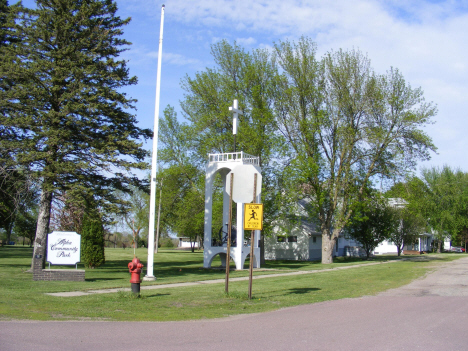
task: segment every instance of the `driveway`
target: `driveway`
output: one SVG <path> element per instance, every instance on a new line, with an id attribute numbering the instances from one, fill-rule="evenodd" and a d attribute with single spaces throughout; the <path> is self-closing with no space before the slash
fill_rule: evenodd
<path id="1" fill-rule="evenodd" d="M 12 321 L 0 322 L 0 351 L 20 350 L 48 351 L 61 350 L 96 350 L 100 351 L 141 350 L 217 350 L 292 350 L 296 351 L 309 350 L 467 350 L 468 346 L 464 339 L 468 324 L 468 257 L 445 264 L 433 273 L 406 286 L 384 292 L 376 296 L 340 300 L 294 307 L 266 313 L 235 316 L 223 319 L 181 322 L 62 322 Z"/>

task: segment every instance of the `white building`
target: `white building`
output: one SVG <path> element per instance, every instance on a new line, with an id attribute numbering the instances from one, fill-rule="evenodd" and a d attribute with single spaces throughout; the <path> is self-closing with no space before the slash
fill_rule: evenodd
<path id="1" fill-rule="evenodd" d="M 191 248 L 193 247 L 198 249 L 199 247 L 199 243 L 197 239 L 194 243 L 189 237 L 180 237 L 179 239 L 178 248 Z"/>
<path id="2" fill-rule="evenodd" d="M 278 224 L 274 230 L 273 235 L 265 238 L 265 259 L 270 260 L 300 260 L 306 261 L 321 260 L 322 236 L 315 225 L 307 221 L 303 220 L 298 224 Z M 334 257 L 341 256 L 365 256 L 365 252 L 360 243 L 344 234 L 340 234 L 333 253 Z M 408 250 L 424 252 L 430 252 L 433 234 L 425 233 L 421 233 L 417 242 L 412 245 L 405 245 L 402 250 Z M 374 255 L 383 254 L 397 254 L 398 251 L 396 245 L 389 241 L 385 241 L 377 246 L 373 253 Z M 388 199 L 391 206 L 398 207 L 404 207 L 407 203 L 402 199 Z M 304 204 L 300 200 L 299 205 L 298 212 L 305 215 Z"/>
<path id="3" fill-rule="evenodd" d="M 261 170 L 259 166 L 259 157 L 253 156 L 240 151 L 233 153 L 209 154 L 206 168 L 205 191 L 205 216 L 204 239 L 204 268 L 210 268 L 215 257 L 219 256 L 221 260 L 222 265 L 226 267 L 227 253 L 227 235 L 225 240 L 218 241 L 213 237 L 212 228 L 213 187 L 216 174 L 220 174 L 223 184 L 223 223 L 227 224 L 229 221 L 229 204 L 230 198 L 228 190 L 228 181 L 227 177 L 230 172 L 234 172 L 237 176 L 234 178 L 233 191 L 241 191 L 248 187 L 236 186 L 236 180 L 239 181 L 243 180 L 242 174 L 247 166 L 257 173 L 256 202 L 259 203 L 261 198 Z M 250 243 L 244 241 L 244 227 L 243 225 L 244 203 L 236 200 L 233 195 L 233 201 L 236 202 L 237 210 L 237 218 L 232 224 L 237 223 L 237 230 L 232 232 L 232 242 L 230 248 L 229 256 L 235 263 L 236 269 L 243 269 L 247 257 L 250 257 Z M 253 253 L 254 268 L 260 268 L 260 249 L 258 245 L 260 237 L 260 231 L 256 229 L 255 233 Z M 254 177 L 252 174 L 251 185 L 253 190 Z M 249 195 L 253 197 L 253 191 Z"/>

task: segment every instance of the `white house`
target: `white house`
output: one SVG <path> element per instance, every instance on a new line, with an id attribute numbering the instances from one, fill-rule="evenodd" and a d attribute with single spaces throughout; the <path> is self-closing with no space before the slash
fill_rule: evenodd
<path id="1" fill-rule="evenodd" d="M 304 219 L 306 215 L 305 207 L 308 201 L 302 200 L 298 202 L 298 212 L 304 217 L 300 223 L 295 223 L 283 221 L 278 223 L 274 230 L 273 235 L 264 239 L 265 245 L 265 260 L 300 260 L 307 261 L 320 260 L 322 251 L 322 236 L 316 225 Z M 333 254 L 335 256 L 353 255 L 363 253 L 358 249 L 359 245 L 355 240 L 348 238 L 341 234 L 336 243 Z"/>
<path id="2" fill-rule="evenodd" d="M 433 239 L 433 235 L 429 233 L 421 233 L 419 236 L 418 241 L 412 244 L 405 244 L 402 251 L 407 250 L 423 252 L 427 252 L 431 250 L 431 246 Z M 384 241 L 376 247 L 373 253 L 376 255 L 381 254 L 389 254 L 398 252 L 396 245 L 389 241 Z M 408 203 L 404 199 L 398 198 L 389 198 L 388 201 L 389 205 L 396 208 L 404 208 Z"/>
<path id="3" fill-rule="evenodd" d="M 179 239 L 178 248 L 192 248 L 192 246 L 198 249 L 199 247 L 199 243 L 197 239 L 195 242 L 191 241 L 191 238 L 187 237 L 180 237 Z"/>
<path id="4" fill-rule="evenodd" d="M 275 228 L 272 236 L 265 238 L 265 259 L 270 260 L 302 260 L 307 261 L 320 260 L 321 256 L 322 240 L 321 233 L 315 225 L 309 221 L 303 220 L 299 223 L 279 223 Z M 335 257 L 340 256 L 365 256 L 365 252 L 359 242 L 341 233 L 335 245 L 333 254 Z M 412 250 L 426 252 L 430 251 L 432 240 L 432 234 L 426 233 L 421 233 L 417 242 L 412 245 L 405 245 L 403 250 Z M 383 254 L 397 254 L 397 249 L 396 245 L 389 241 L 385 241 L 377 246 L 373 253 L 374 255 Z M 401 199 L 388 199 L 391 206 L 398 207 L 402 207 L 406 205 L 405 201 Z M 305 216 L 304 201 L 300 201 L 298 205 L 298 212 Z"/>

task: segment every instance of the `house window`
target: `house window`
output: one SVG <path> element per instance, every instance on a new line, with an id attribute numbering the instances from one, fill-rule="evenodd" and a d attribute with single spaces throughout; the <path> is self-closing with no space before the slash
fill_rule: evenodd
<path id="1" fill-rule="evenodd" d="M 297 236 L 290 236 L 282 235 L 278 235 L 277 237 L 277 241 L 278 243 L 289 242 L 297 242 Z"/>
<path id="2" fill-rule="evenodd" d="M 286 242 L 287 237 L 284 235 L 278 235 L 277 238 L 277 242 L 279 243 Z"/>
<path id="3" fill-rule="evenodd" d="M 317 239 L 316 235 L 315 237 L 314 235 L 312 238 L 313 243 L 316 243 Z"/>

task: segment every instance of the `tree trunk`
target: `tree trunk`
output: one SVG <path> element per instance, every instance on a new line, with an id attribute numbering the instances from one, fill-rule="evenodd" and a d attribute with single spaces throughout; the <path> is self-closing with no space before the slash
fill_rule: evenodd
<path id="1" fill-rule="evenodd" d="M 264 266 L 265 264 L 265 252 L 264 239 L 264 235 L 260 235 L 260 266 Z"/>
<path id="2" fill-rule="evenodd" d="M 51 212 L 52 196 L 52 191 L 46 190 L 44 186 L 43 187 L 40 200 L 39 211 L 36 230 L 36 234 L 34 242 L 33 258 L 31 265 L 31 272 L 33 268 L 34 259 L 35 255 L 39 254 L 43 256 L 43 266 L 45 263 L 45 255 L 47 236 L 49 228 L 50 218 Z"/>
<path id="3" fill-rule="evenodd" d="M 198 237 L 197 235 L 198 245 L 198 251 L 200 251 L 203 247 L 204 249 L 203 244 L 203 236 L 199 235 Z"/>
<path id="4" fill-rule="evenodd" d="M 8 223 L 7 230 L 7 244 L 8 246 L 11 240 L 11 235 L 14 222 L 13 218 L 11 218 L 10 217 L 10 222 Z M 13 215 L 11 216 L 13 217 Z"/>
<path id="5" fill-rule="evenodd" d="M 194 253 L 195 249 L 196 236 L 195 238 L 192 242 L 192 238 L 190 238 L 191 252 Z"/>
<path id="6" fill-rule="evenodd" d="M 154 246 L 154 252 L 157 253 L 158 253 L 159 243 L 159 238 L 160 234 L 158 229 L 155 236 L 155 240 L 153 244 Z"/>
<path id="7" fill-rule="evenodd" d="M 335 244 L 336 239 L 333 239 L 332 235 L 327 232 L 323 232 L 325 233 L 322 233 L 322 258 L 321 263 L 324 264 L 329 264 L 333 263 L 333 251 Z"/>
<path id="8" fill-rule="evenodd" d="M 438 242 L 437 253 L 441 253 L 442 242 L 439 238 Z"/>

